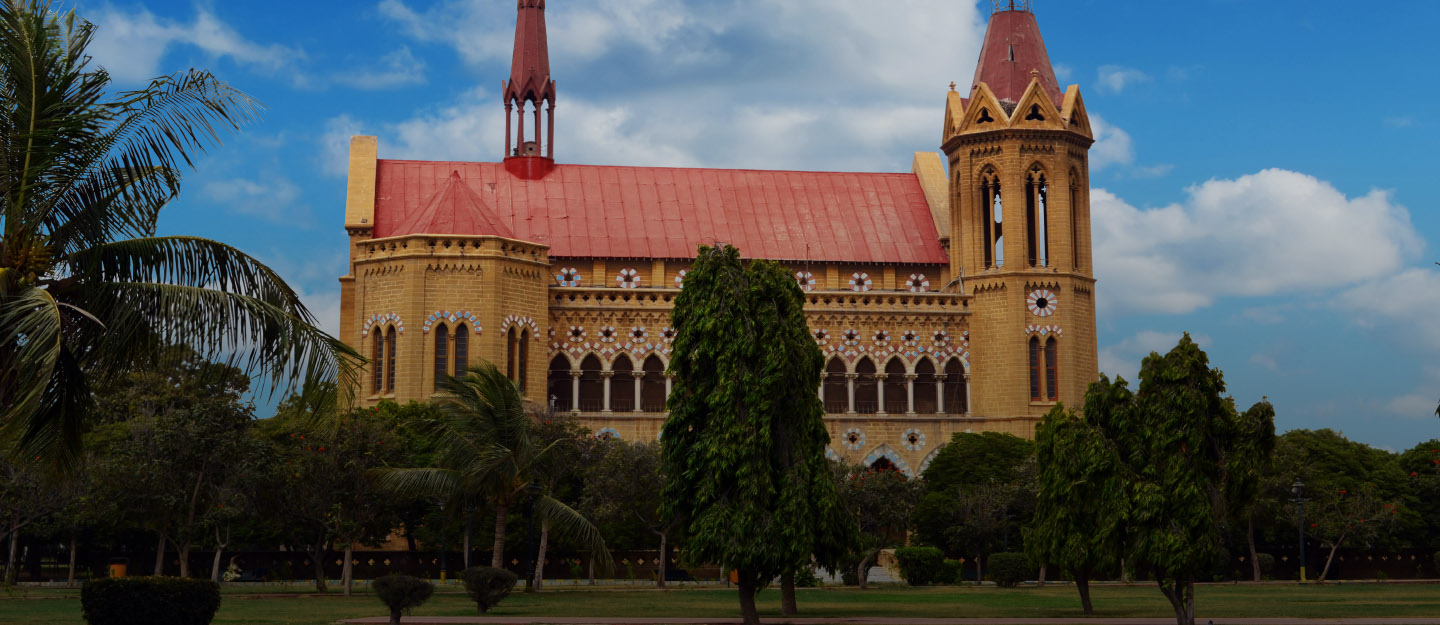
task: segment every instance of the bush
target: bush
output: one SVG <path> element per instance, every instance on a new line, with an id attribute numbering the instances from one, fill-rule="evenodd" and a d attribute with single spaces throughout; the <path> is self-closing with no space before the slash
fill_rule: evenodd
<path id="1" fill-rule="evenodd" d="M 220 587 L 210 580 L 202 580 L 162 577 L 137 577 L 133 578 L 108 578 L 88 581 L 81 590 L 81 606 L 85 621 L 91 625 L 209 625 L 221 603 Z"/>
<path id="2" fill-rule="evenodd" d="M 807 567 L 798 569 L 794 576 L 794 583 L 797 588 L 809 588 L 821 586 L 821 581 L 813 569 Z"/>
<path id="3" fill-rule="evenodd" d="M 407 613 L 412 609 L 421 605 L 433 595 L 434 587 L 429 581 L 406 575 L 390 574 L 374 580 L 372 587 L 379 599 L 390 609 L 390 625 L 400 625 L 402 613 Z"/>
<path id="4" fill-rule="evenodd" d="M 937 582 L 944 584 L 958 584 L 962 582 L 963 570 L 963 564 L 957 560 L 951 559 L 944 559 L 941 564 L 941 569 Z"/>
<path id="5" fill-rule="evenodd" d="M 1256 557 L 1262 576 L 1271 575 L 1274 571 L 1276 561 L 1274 555 L 1267 553 L 1257 553 Z"/>
<path id="6" fill-rule="evenodd" d="M 471 567 L 461 572 L 461 576 L 468 595 L 476 602 L 479 614 L 485 614 L 502 600 L 508 596 L 518 581 L 518 576 L 508 570 L 488 567 Z"/>
<path id="7" fill-rule="evenodd" d="M 991 555 L 987 562 L 990 579 L 1000 587 L 1011 588 L 1018 586 L 1021 582 L 1031 578 L 1034 572 L 1034 568 L 1027 557 L 1021 553 L 1002 552 Z"/>
<path id="8" fill-rule="evenodd" d="M 940 549 L 932 547 L 904 547 L 895 550 L 895 556 L 902 576 L 911 586 L 922 586 L 931 584 L 941 579 L 944 557 Z"/>

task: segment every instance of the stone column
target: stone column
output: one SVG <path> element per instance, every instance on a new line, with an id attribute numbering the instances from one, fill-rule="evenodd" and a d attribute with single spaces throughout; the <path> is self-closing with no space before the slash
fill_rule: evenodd
<path id="1" fill-rule="evenodd" d="M 965 413 L 969 415 L 972 411 L 973 394 L 969 388 L 970 375 L 968 372 L 964 374 L 964 385 L 966 401 Z"/>
<path id="2" fill-rule="evenodd" d="M 907 388 L 907 416 L 913 416 L 917 413 L 915 411 L 914 390 L 914 385 L 918 375 L 913 373 L 906 373 L 905 377 Z"/>
<path id="3" fill-rule="evenodd" d="M 645 373 L 644 371 L 635 371 L 631 373 L 634 378 L 634 412 L 638 413 L 643 411 L 641 403 L 643 380 Z"/>
<path id="4" fill-rule="evenodd" d="M 820 381 L 818 391 L 818 396 L 823 405 L 825 401 L 825 382 L 829 374 L 828 373 L 822 372 L 820 376 Z"/>
<path id="5" fill-rule="evenodd" d="M 880 372 L 875 374 L 877 397 L 878 398 L 877 405 L 876 414 L 880 416 L 884 416 L 888 414 L 886 410 L 885 382 L 888 378 L 888 373 Z"/>
<path id="6" fill-rule="evenodd" d="M 607 370 L 600 372 L 603 382 L 603 394 L 602 413 L 607 415 L 612 414 L 611 407 L 611 382 L 615 372 Z"/>
<path id="7" fill-rule="evenodd" d="M 937 390 L 937 414 L 946 414 L 945 403 L 945 396 L 944 385 L 945 381 L 948 377 L 948 374 L 941 373 L 935 376 L 937 382 L 936 386 Z"/>
<path id="8" fill-rule="evenodd" d="M 847 400 L 848 404 L 847 414 L 856 414 L 855 405 L 855 381 L 858 377 L 858 374 L 854 373 L 846 373 L 848 398 Z"/>
<path id="9" fill-rule="evenodd" d="M 580 411 L 579 401 L 580 397 L 580 381 L 583 375 L 583 371 L 577 370 L 572 370 L 570 374 L 572 378 L 571 393 L 571 412 L 578 415 Z"/>

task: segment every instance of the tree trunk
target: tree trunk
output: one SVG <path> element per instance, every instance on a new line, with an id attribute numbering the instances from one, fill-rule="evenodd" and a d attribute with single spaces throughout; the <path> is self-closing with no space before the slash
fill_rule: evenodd
<path id="1" fill-rule="evenodd" d="M 7 559 L 5 569 L 4 584 L 7 586 L 14 586 L 18 578 L 18 569 L 16 561 L 17 555 L 19 529 L 10 531 Z"/>
<path id="2" fill-rule="evenodd" d="M 324 558 L 326 551 L 323 541 L 311 550 L 311 557 L 314 567 L 314 572 L 317 592 L 323 593 L 327 591 L 328 587 L 325 574 L 323 558 Z"/>
<path id="3" fill-rule="evenodd" d="M 782 615 L 787 616 L 794 616 L 797 612 L 797 608 L 795 594 L 795 578 L 796 574 L 794 570 L 790 569 L 785 571 L 781 577 L 782 605 Z"/>
<path id="4" fill-rule="evenodd" d="M 70 537 L 69 548 L 69 557 L 67 573 L 67 587 L 74 587 L 76 578 L 77 544 L 78 542 L 76 534 L 72 533 Z"/>
<path id="5" fill-rule="evenodd" d="M 179 576 L 182 578 L 189 578 L 190 574 L 189 565 L 189 556 L 191 547 L 191 543 L 188 539 L 177 546 L 177 550 L 179 562 Z"/>
<path id="6" fill-rule="evenodd" d="M 159 576 L 164 576 L 164 560 L 167 537 L 162 530 L 159 534 L 159 539 L 157 545 L 157 550 L 152 575 Z"/>
<path id="7" fill-rule="evenodd" d="M 466 569 L 470 568 L 472 545 L 472 533 L 474 510 L 466 509 L 466 517 L 465 530 L 463 539 L 464 545 L 463 562 Z"/>
<path id="8" fill-rule="evenodd" d="M 668 560 L 667 542 L 668 538 L 667 532 L 663 531 L 659 531 L 660 541 L 660 546 L 659 567 L 657 581 L 657 588 L 665 589 L 666 585 L 666 579 Z"/>
<path id="9" fill-rule="evenodd" d="M 541 590 L 543 583 L 543 573 L 548 543 L 549 522 L 542 520 L 542 525 L 539 548 L 534 564 L 533 587 L 535 591 Z"/>
<path id="10" fill-rule="evenodd" d="M 975 564 L 977 580 L 975 585 L 982 586 L 983 584 L 983 577 L 982 558 L 978 554 L 975 558 Z"/>
<path id="11" fill-rule="evenodd" d="M 1343 541 L 1345 534 L 1342 534 L 1333 544 L 1323 569 L 1320 575 L 1316 580 L 1316 583 L 1324 583 L 1330 567 L 1334 559 L 1335 555 Z"/>
<path id="12" fill-rule="evenodd" d="M 401 625 L 402 610 L 398 608 L 390 608 L 390 618 L 389 625 Z"/>
<path id="13" fill-rule="evenodd" d="M 588 567 L 588 585 L 596 585 L 595 568 L 595 561 L 594 554 L 591 552 Z"/>
<path id="14" fill-rule="evenodd" d="M 344 559 L 342 569 L 341 579 L 343 586 L 343 591 L 345 596 L 351 596 L 353 587 L 353 565 L 352 561 L 353 549 L 353 544 L 347 543 L 344 552 Z"/>
<path id="15" fill-rule="evenodd" d="M 1039 568 L 1037 586 L 1040 587 L 1044 587 L 1046 583 L 1047 566 L 1043 565 Z"/>
<path id="16" fill-rule="evenodd" d="M 1162 582 L 1157 582 L 1162 592 L 1171 603 L 1177 620 L 1177 625 L 1194 625 L 1195 621 L 1194 612 L 1194 585 L 1193 580 L 1177 580 L 1172 587 Z M 1159 579 L 1164 576 L 1157 570 L 1155 578 Z"/>
<path id="17" fill-rule="evenodd" d="M 742 618 L 744 625 L 759 625 L 759 619 L 755 601 L 757 586 L 756 576 L 753 572 L 738 571 L 738 580 L 739 600 L 742 613 Z"/>
<path id="18" fill-rule="evenodd" d="M 1254 525 L 1254 513 L 1253 509 L 1247 517 L 1247 544 L 1252 565 L 1253 581 L 1258 582 L 1262 581 L 1262 572 L 1256 549 L 1254 536 L 1255 532 Z"/>
<path id="19" fill-rule="evenodd" d="M 504 503 L 497 504 L 494 537 L 492 552 L 491 567 L 496 568 L 503 568 L 503 558 L 504 542 L 506 530 L 506 518 L 508 514 L 508 504 Z"/>
<path id="20" fill-rule="evenodd" d="M 1089 571 L 1088 569 L 1077 572 L 1075 582 L 1078 591 L 1081 599 L 1084 616 L 1093 616 L 1094 611 L 1090 593 L 1089 582 Z"/>
<path id="21" fill-rule="evenodd" d="M 223 548 L 217 544 L 212 561 L 212 568 L 210 577 L 211 581 L 218 584 L 221 581 L 220 576 L 220 566 L 222 559 Z"/>
<path id="22" fill-rule="evenodd" d="M 872 550 L 863 556 L 857 568 L 858 589 L 864 590 L 868 588 L 867 584 L 869 563 L 879 552 L 879 550 Z"/>

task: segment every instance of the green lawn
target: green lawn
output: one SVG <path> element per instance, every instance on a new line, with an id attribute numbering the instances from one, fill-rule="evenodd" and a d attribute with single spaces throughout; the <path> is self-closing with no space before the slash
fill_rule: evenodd
<path id="1" fill-rule="evenodd" d="M 1008 589 L 963 587 L 904 588 L 892 587 L 863 591 L 836 588 L 801 589 L 798 599 L 803 616 L 875 616 L 878 623 L 894 617 L 1069 617 L 1081 614 L 1074 587 L 1051 585 L 1045 588 Z M 1263 585 L 1206 585 L 1197 590 L 1200 617 L 1279 616 L 1322 618 L 1427 616 L 1440 615 L 1440 584 L 1352 584 L 1317 586 L 1267 584 Z M 501 616 L 739 616 L 733 589 L 691 589 L 677 590 L 551 590 L 535 595 L 514 594 L 490 614 Z M 366 593 L 346 598 L 335 593 L 274 596 L 231 590 L 227 591 L 216 624 L 323 625 L 341 619 L 385 614 L 378 601 Z M 26 623 L 36 625 L 82 625 L 77 591 L 19 588 L 0 595 L 0 623 Z M 1093 592 L 1097 613 L 1103 617 L 1171 617 L 1169 605 L 1153 586 L 1097 586 Z M 442 590 L 416 614 L 439 615 L 473 615 L 473 605 L 453 587 Z M 761 616 L 779 616 L 779 593 L 773 589 L 760 593 Z"/>

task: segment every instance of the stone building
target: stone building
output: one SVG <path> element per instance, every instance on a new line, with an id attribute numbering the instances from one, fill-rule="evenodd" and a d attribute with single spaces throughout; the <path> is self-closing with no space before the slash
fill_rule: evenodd
<path id="1" fill-rule="evenodd" d="M 805 172 L 580 165 L 557 160 L 553 132 L 557 89 L 549 68 L 543 0 L 519 0 L 512 73 L 503 90 L 507 139 L 499 163 L 379 160 L 375 137 L 351 138 L 345 224 L 350 240 L 350 270 L 342 279 L 341 335 L 371 360 L 357 395 L 360 402 L 427 400 L 441 377 L 485 359 L 503 368 L 530 399 L 576 415 L 597 434 L 647 442 L 658 438 L 671 381 L 665 375 L 672 336 L 669 313 L 700 243 L 729 242 L 748 258 L 770 258 L 788 264 L 807 297 L 806 315 L 827 361 L 821 389 L 835 457 L 918 473 L 954 431 L 1002 431 L 1030 437 L 1035 424 L 1058 400 L 1076 406 L 1098 371 L 1087 156 L 1093 137 L 1078 86 L 1059 87 L 1033 14 L 1024 2 L 996 2 L 971 88 L 946 93 L 938 154 L 917 151 L 910 173 Z"/>

